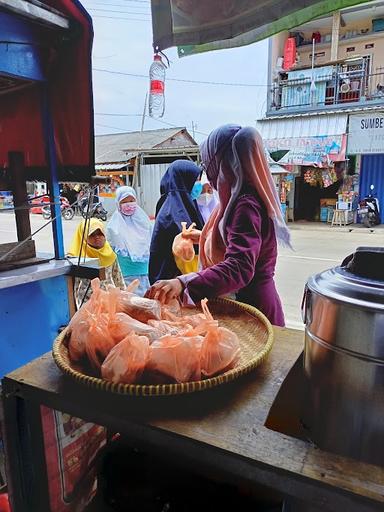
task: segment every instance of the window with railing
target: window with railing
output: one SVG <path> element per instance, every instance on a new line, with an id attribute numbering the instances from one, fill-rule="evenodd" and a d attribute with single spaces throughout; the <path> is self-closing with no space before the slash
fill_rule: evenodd
<path id="1" fill-rule="evenodd" d="M 290 71 L 286 73 L 280 73 L 277 81 L 273 84 L 271 92 L 270 110 L 279 110 L 298 109 L 312 107 L 325 107 L 329 105 L 342 105 L 359 102 L 384 101 L 384 68 L 378 68 L 372 73 L 370 55 L 345 61 L 334 65 Z"/>

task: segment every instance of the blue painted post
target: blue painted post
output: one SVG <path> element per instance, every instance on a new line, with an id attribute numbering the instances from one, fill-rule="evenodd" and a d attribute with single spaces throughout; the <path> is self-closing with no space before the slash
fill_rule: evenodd
<path id="1" fill-rule="evenodd" d="M 58 179 L 57 166 L 56 149 L 54 139 L 54 132 L 49 101 L 48 84 L 44 81 L 41 86 L 42 96 L 42 113 L 43 127 L 46 150 L 46 158 L 49 171 L 49 176 L 48 180 L 50 193 L 51 211 L 52 219 L 56 219 L 52 221 L 52 227 L 54 243 L 55 259 L 63 259 L 65 256 L 61 210 L 60 205 L 60 192 Z"/>

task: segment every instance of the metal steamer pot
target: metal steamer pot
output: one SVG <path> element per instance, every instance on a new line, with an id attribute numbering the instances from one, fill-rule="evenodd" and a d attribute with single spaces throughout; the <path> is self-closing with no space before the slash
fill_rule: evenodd
<path id="1" fill-rule="evenodd" d="M 322 449 L 353 457 L 360 460 L 384 466 L 384 248 L 362 248 L 344 261 L 342 265 L 311 277 L 308 281 L 303 301 L 303 317 L 305 324 L 304 370 L 306 381 L 306 397 L 302 420 L 304 428 L 308 429 L 308 436 Z"/>

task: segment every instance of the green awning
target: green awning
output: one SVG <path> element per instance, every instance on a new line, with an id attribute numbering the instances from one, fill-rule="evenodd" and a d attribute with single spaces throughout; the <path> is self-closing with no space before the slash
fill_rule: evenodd
<path id="1" fill-rule="evenodd" d="M 174 46 L 178 47 L 179 57 L 214 50 L 242 46 L 262 40 L 282 31 L 297 27 L 315 18 L 349 6 L 368 2 L 364 0 L 324 0 L 320 1 L 312 0 L 151 0 L 154 47 L 162 50 Z"/>

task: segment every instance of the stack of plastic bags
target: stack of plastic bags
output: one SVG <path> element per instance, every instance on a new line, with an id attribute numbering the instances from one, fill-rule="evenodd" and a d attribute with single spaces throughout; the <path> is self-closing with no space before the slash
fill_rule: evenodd
<path id="1" fill-rule="evenodd" d="M 92 281 L 93 292 L 90 300 L 74 315 L 67 329 L 69 355 L 73 362 L 82 365 L 90 365 L 94 373 L 111 382 L 118 383 L 188 382 L 210 377 L 228 370 L 236 365 L 240 355 L 239 341 L 235 333 L 219 325 L 208 310 L 206 298 L 202 302 L 203 313 L 183 315 L 177 301 L 163 307 L 158 301 L 137 296 L 132 289 L 124 291 L 111 287 L 106 291 L 102 290 L 98 278 Z"/>

